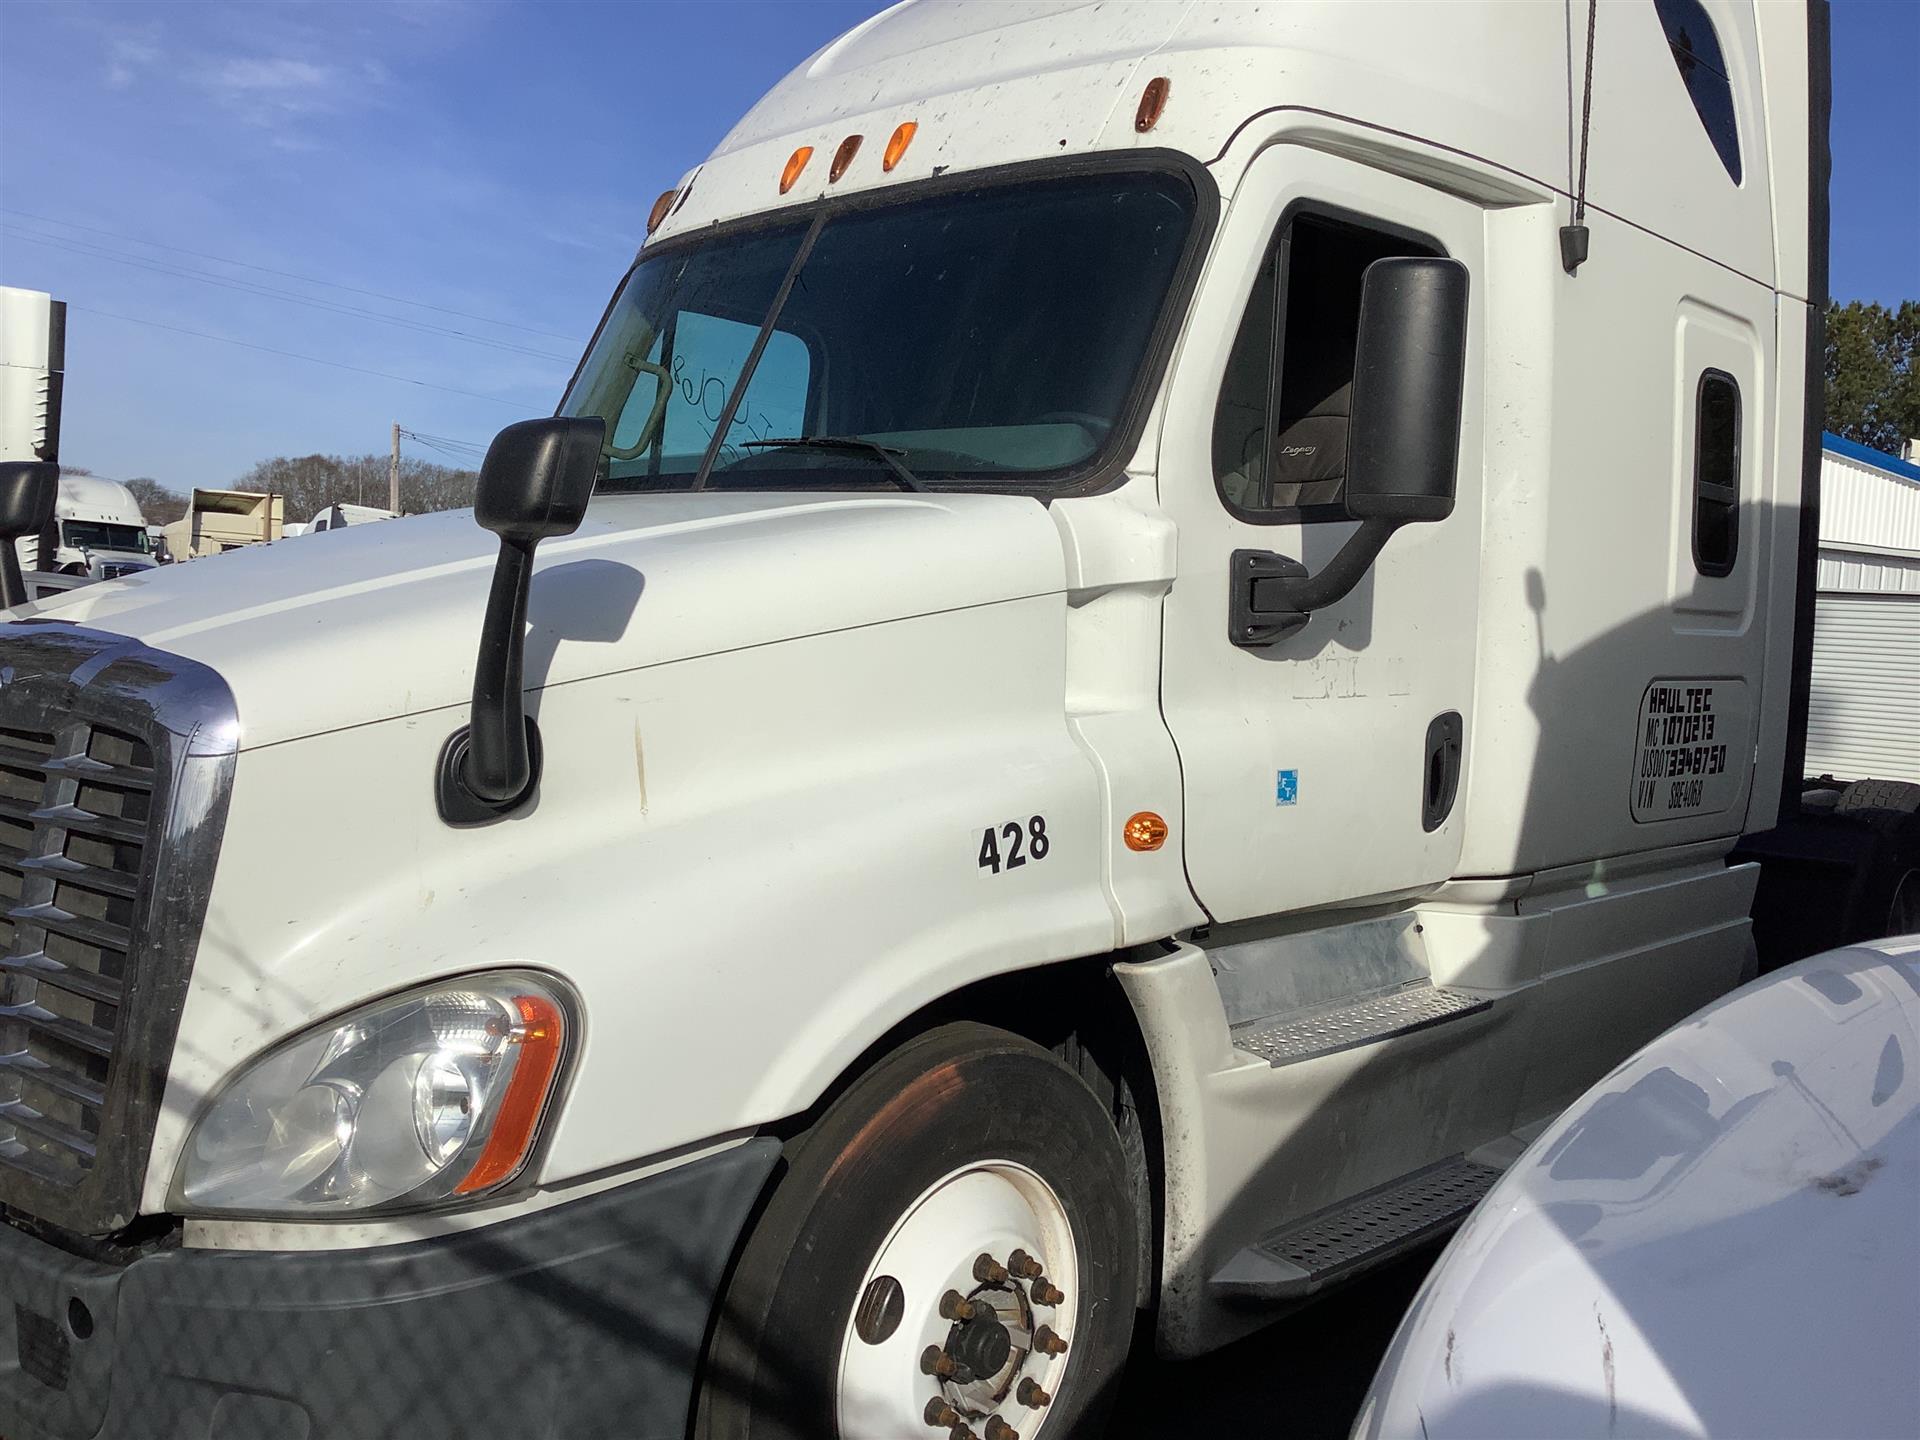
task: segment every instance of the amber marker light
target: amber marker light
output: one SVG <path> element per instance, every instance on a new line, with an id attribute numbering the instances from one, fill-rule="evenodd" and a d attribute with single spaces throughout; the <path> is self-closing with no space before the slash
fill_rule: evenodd
<path id="1" fill-rule="evenodd" d="M 790 157 L 784 169 L 780 180 L 779 191 L 783 195 L 789 192 L 807 165 L 813 153 L 813 146 L 801 146 L 796 149 Z"/>
<path id="2" fill-rule="evenodd" d="M 1147 852 L 1160 849 L 1165 843 L 1169 832 L 1167 823 L 1159 814 L 1149 811 L 1134 813 L 1126 822 L 1123 828 L 1123 838 L 1128 849 L 1138 852 Z"/>
<path id="3" fill-rule="evenodd" d="M 677 190 L 670 189 L 662 193 L 654 203 L 646 223 L 646 234 L 651 235 L 669 213 L 678 193 Z"/>
<path id="4" fill-rule="evenodd" d="M 1170 92 L 1170 79 L 1161 75 L 1150 80 L 1143 91 L 1136 113 L 1135 126 L 1137 132 L 1145 133 L 1153 129 L 1161 117 Z"/>
<path id="5" fill-rule="evenodd" d="M 565 1021 L 558 1007 L 543 997 L 523 994 L 512 999 L 523 1023 L 507 1041 L 520 1049 L 495 1125 L 475 1166 L 455 1188 L 455 1194 L 470 1194 L 487 1190 L 515 1174 L 527 1159 L 559 1065 L 565 1037 Z"/>
<path id="6" fill-rule="evenodd" d="M 895 130 L 889 140 L 883 154 L 883 172 L 891 172 L 905 155 L 917 132 L 917 122 L 908 121 L 900 124 Z"/>
<path id="7" fill-rule="evenodd" d="M 847 170 L 861 147 L 863 135 L 853 134 L 844 138 L 836 150 L 829 169 L 829 182 L 837 182 Z"/>

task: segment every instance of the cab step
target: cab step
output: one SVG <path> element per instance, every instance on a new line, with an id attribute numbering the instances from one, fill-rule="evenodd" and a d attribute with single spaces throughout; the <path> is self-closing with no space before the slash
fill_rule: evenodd
<path id="1" fill-rule="evenodd" d="M 1460 1223 L 1503 1173 L 1500 1168 L 1457 1156 L 1394 1181 L 1274 1231 L 1232 1257 L 1213 1277 L 1208 1288 L 1223 1302 L 1240 1305 L 1296 1301 L 1442 1235 Z"/>
<path id="2" fill-rule="evenodd" d="M 1492 1000 L 1474 993 L 1434 986 L 1429 981 L 1419 980 L 1337 1005 L 1318 1008 L 1305 1013 L 1248 1022 L 1232 1030 L 1232 1045 L 1277 1067 L 1385 1040 L 1490 1010 Z"/>

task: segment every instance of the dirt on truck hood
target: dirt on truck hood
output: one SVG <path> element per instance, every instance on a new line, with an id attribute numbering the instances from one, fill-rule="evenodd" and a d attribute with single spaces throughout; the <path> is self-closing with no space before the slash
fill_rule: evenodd
<path id="1" fill-rule="evenodd" d="M 1027 497 L 978 495 L 734 494 L 610 496 L 594 501 L 578 533 L 540 545 L 531 589 L 525 678 L 528 689 L 809 635 L 1059 591 L 1065 582 L 1059 537 L 1043 506 Z M 462 511 L 376 523 L 256 546 L 75 590 L 10 612 L 13 621 L 70 623 L 122 635 L 205 663 L 224 675 L 237 700 L 244 749 L 467 702 L 498 542 Z"/>

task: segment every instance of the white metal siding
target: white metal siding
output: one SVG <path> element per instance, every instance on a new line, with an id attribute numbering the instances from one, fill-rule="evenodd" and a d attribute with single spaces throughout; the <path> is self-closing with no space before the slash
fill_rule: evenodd
<path id="1" fill-rule="evenodd" d="M 1830 774 L 1842 779 L 1875 778 L 1920 781 L 1920 595 L 1821 593 L 1817 600 L 1805 768 L 1810 775 Z"/>
<path id="2" fill-rule="evenodd" d="M 1820 550 L 1816 589 L 1820 593 L 1834 592 L 1920 595 L 1920 557 L 1831 548 L 1823 544 Z"/>
<path id="3" fill-rule="evenodd" d="M 1820 537 L 1823 547 L 1862 545 L 1920 556 L 1920 483 L 1872 466 L 1828 449 L 1822 455 Z"/>

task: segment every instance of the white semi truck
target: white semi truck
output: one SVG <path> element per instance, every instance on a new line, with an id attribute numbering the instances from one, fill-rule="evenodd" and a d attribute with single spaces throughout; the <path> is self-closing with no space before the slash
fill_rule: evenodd
<path id="1" fill-rule="evenodd" d="M 47 573 L 96 579 L 113 579 L 155 568 L 159 564 L 144 515 L 130 489 L 118 481 L 91 475 L 61 474 L 54 513 L 39 533 L 16 540 L 21 565 Z"/>
<path id="2" fill-rule="evenodd" d="M 82 1436 L 660 1436 L 998 1439 L 1096 1434 L 1141 1313 L 1168 1354 L 1199 1354 L 1457 1221 L 1556 1111 L 1642 1042 L 1751 972 L 1754 866 L 1728 863 L 1737 838 L 1772 824 L 1803 714 L 1825 249 L 1825 6 L 1626 0 L 1590 5 L 898 5 L 836 40 L 782 81 L 666 196 L 555 416 L 503 431 L 484 466 L 475 516 L 424 516 L 21 607 L 0 630 L 0 874 L 14 889 L 0 1046 L 0 1424 L 10 1440 Z"/>

